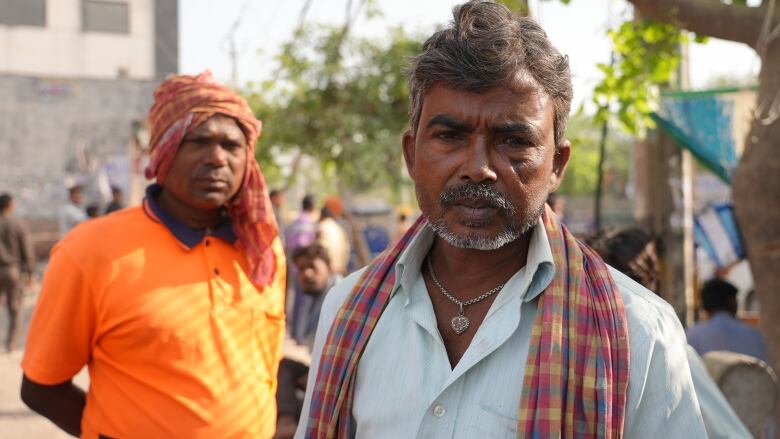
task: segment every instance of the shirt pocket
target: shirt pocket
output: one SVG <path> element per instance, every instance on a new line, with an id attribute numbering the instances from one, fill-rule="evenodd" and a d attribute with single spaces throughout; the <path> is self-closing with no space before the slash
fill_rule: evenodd
<path id="1" fill-rule="evenodd" d="M 509 417 L 498 413 L 492 409 L 481 404 L 477 404 L 476 412 L 478 413 L 477 418 L 471 428 L 471 437 L 488 438 L 498 438 L 507 439 L 517 437 L 517 432 L 518 420 L 514 417 Z"/>
<path id="2" fill-rule="evenodd" d="M 253 313 L 253 326 L 252 331 L 254 339 L 253 343 L 255 354 L 255 363 L 258 373 L 261 378 L 275 382 L 281 357 L 281 344 L 283 336 L 285 317 L 284 313 L 275 313 L 266 309 L 255 309 Z"/>

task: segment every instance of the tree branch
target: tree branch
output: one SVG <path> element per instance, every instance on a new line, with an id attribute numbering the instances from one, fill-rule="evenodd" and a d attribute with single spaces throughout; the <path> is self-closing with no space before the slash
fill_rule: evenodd
<path id="1" fill-rule="evenodd" d="M 736 5 L 729 5 L 710 0 L 627 0 L 645 17 L 677 25 L 685 29 L 699 34 L 746 44 L 751 47 L 755 48 L 758 41 L 767 10 L 765 5 L 759 8 Z"/>

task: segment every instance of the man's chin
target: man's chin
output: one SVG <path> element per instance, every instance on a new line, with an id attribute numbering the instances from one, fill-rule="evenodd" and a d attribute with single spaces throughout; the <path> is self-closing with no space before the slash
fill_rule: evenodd
<path id="1" fill-rule="evenodd" d="M 226 194 L 221 192 L 207 192 L 205 193 L 200 193 L 196 194 L 195 199 L 195 207 L 205 210 L 213 210 L 221 208 L 226 204 L 230 197 Z"/>
<path id="2" fill-rule="evenodd" d="M 442 239 L 455 247 L 466 249 L 487 250 L 496 250 L 518 239 L 523 234 L 518 231 L 509 227 L 504 227 L 496 230 L 483 223 L 478 223 L 473 221 L 451 227 L 444 221 L 440 219 L 431 222 L 431 226 L 438 236 Z"/>

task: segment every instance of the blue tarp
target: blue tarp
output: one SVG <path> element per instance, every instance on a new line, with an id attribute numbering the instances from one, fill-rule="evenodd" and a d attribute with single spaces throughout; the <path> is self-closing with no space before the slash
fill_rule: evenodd
<path id="1" fill-rule="evenodd" d="M 723 89 L 697 92 L 675 92 L 662 95 L 659 111 L 650 115 L 661 128 L 675 139 L 683 147 L 690 150 L 700 161 L 724 181 L 730 183 L 738 162 L 736 135 L 744 135 L 735 131 L 735 121 L 744 115 L 737 113 L 736 99 L 743 90 L 739 89 Z"/>

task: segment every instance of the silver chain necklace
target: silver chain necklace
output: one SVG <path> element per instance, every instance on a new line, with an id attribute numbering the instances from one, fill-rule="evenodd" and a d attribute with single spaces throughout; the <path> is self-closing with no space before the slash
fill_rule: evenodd
<path id="1" fill-rule="evenodd" d="M 433 281 L 445 297 L 459 306 L 459 311 L 457 315 L 451 319 L 451 326 L 455 333 L 458 335 L 462 334 L 470 326 L 470 320 L 464 315 L 464 307 L 477 303 L 489 297 L 499 291 L 505 286 L 506 282 L 502 283 L 488 291 L 477 297 L 466 301 L 462 301 L 455 297 L 446 290 L 437 278 L 433 268 L 430 256 L 427 259 L 427 265 Z"/>

